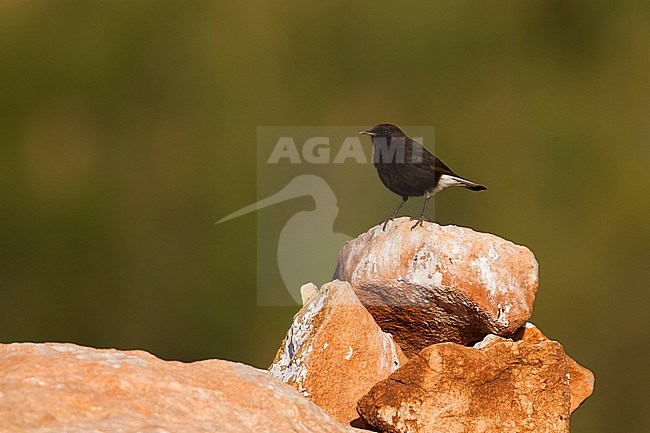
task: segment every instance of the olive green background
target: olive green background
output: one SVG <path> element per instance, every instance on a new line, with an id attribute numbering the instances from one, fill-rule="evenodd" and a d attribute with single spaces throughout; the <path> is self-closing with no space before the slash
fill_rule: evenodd
<path id="1" fill-rule="evenodd" d="M 214 221 L 256 200 L 256 132 L 259 125 L 368 125 L 388 121 L 399 124 L 436 126 L 436 153 L 455 170 L 490 187 L 487 192 L 445 191 L 436 200 L 436 220 L 490 232 L 531 248 L 540 263 L 540 286 L 532 321 L 597 376 L 595 393 L 572 417 L 573 433 L 650 432 L 648 280 L 650 253 L 650 3 L 646 1 L 372 2 L 48 1 L 5 0 L 0 3 L 0 341 L 67 341 L 99 347 L 140 348 L 167 359 L 225 358 L 264 367 L 271 361 L 297 308 L 256 307 L 256 218 L 283 218 L 314 205 L 305 197 L 216 226 Z M 381 185 L 371 165 L 356 165 L 344 175 L 349 191 L 340 197 L 335 232 L 359 234 L 383 218 L 400 200 Z M 420 200 L 406 206 L 406 214 L 418 213 Z M 334 268 L 336 256 L 322 265 Z"/>

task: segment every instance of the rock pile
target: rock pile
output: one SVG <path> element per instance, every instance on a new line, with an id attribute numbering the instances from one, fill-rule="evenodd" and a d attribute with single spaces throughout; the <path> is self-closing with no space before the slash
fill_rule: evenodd
<path id="1" fill-rule="evenodd" d="M 304 305 L 296 315 L 268 373 L 234 362 L 212 360 L 190 363 L 163 361 L 143 351 L 100 350 L 59 343 L 28 343 L 0 344 L 0 432 L 136 433 L 235 432 L 342 432 L 376 431 L 396 433 L 499 432 L 569 432 L 570 414 L 593 392 L 594 374 L 567 356 L 561 344 L 546 337 L 529 320 L 538 283 L 536 261 L 529 250 L 489 234 L 478 233 L 468 229 L 429 223 L 411 232 L 411 222 L 404 217 L 389 225 L 385 232 L 378 226 L 346 244 L 341 252 L 333 281 L 320 288 L 308 283 L 301 290 Z"/>
<path id="2" fill-rule="evenodd" d="M 538 264 L 528 249 L 489 234 L 478 233 L 466 228 L 425 224 L 421 230 L 411 230 L 411 222 L 404 217 L 389 225 L 386 231 L 377 226 L 346 244 L 340 254 L 333 281 L 318 291 L 313 286 L 303 288 L 307 301 L 297 316 L 269 372 L 290 384 L 342 423 L 347 423 L 360 414 L 353 424 L 380 431 L 397 433 L 440 432 L 568 432 L 570 415 L 593 390 L 594 378 L 591 372 L 566 355 L 561 344 L 548 339 L 529 322 L 538 285 Z"/>

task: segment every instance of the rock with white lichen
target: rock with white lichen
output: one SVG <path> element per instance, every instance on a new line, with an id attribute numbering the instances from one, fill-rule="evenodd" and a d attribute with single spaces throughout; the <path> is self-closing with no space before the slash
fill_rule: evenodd
<path id="1" fill-rule="evenodd" d="M 289 432 L 354 433 L 354 429 L 342 425 L 290 387 L 263 371 L 242 364 L 219 360 L 209 360 L 191 363 L 164 361 L 142 351 L 99 350 L 70 344 L 41 343 L 0 344 L 0 433 L 50 433 L 54 432 L 77 433 L 188 433 L 234 433 Z"/>
<path id="2" fill-rule="evenodd" d="M 268 371 L 274 376 L 288 383 L 339 421 L 349 423 L 358 417 L 356 410 L 357 402 L 375 383 L 386 378 L 406 360 L 401 350 L 394 342 L 390 335 L 383 332 L 357 298 L 349 283 L 334 281 L 324 285 L 317 293 L 313 294 L 313 287 L 309 286 L 309 296 L 304 296 L 307 302 L 296 315 L 284 341 Z"/>
<path id="3" fill-rule="evenodd" d="M 347 243 L 340 253 L 334 278 L 350 283 L 361 301 L 384 331 L 392 334 L 407 356 L 413 356 L 423 348 L 438 342 L 454 342 L 464 344 L 479 340 L 488 334 L 511 335 L 530 317 L 538 285 L 538 265 L 530 250 L 493 235 L 474 231 L 467 228 L 428 223 L 411 231 L 412 222 L 407 218 L 399 218 L 388 224 L 384 232 L 381 224 Z"/>

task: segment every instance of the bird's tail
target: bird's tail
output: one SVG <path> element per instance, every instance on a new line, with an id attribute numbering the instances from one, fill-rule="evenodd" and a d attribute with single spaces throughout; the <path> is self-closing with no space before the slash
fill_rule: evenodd
<path id="1" fill-rule="evenodd" d="M 466 181 L 467 182 L 463 185 L 464 187 L 473 191 L 480 191 L 488 189 L 485 186 L 478 184 L 472 182 Z"/>
<path id="2" fill-rule="evenodd" d="M 453 181 L 456 186 L 460 186 L 469 189 L 473 191 L 480 191 L 488 189 L 484 186 L 456 176 L 454 176 Z"/>

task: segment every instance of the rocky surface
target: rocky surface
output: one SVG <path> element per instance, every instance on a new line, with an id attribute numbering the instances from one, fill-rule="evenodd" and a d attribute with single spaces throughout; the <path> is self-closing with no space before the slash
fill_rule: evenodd
<path id="1" fill-rule="evenodd" d="M 288 383 L 339 421 L 348 423 L 358 417 L 356 410 L 358 400 L 377 382 L 386 378 L 406 360 L 401 350 L 393 341 L 390 335 L 383 332 L 360 302 L 347 282 L 334 281 L 326 284 L 315 294 L 313 286 L 303 285 L 303 297 L 307 302 L 296 315 L 285 339 L 269 371 L 274 376 Z"/>
<path id="2" fill-rule="evenodd" d="M 340 278 L 319 288 L 310 282 L 300 287 L 303 308 L 297 313 L 268 373 L 234 362 L 215 360 L 187 363 L 161 360 L 145 352 L 91 349 L 70 344 L 0 344 L 0 433 L 168 433 L 361 432 L 347 424 L 375 431 L 398 433 L 567 433 L 570 415 L 594 390 L 594 375 L 565 354 L 563 347 L 528 322 L 537 289 L 537 264 L 530 250 L 494 236 L 464 228 L 427 223 L 411 231 L 412 222 L 404 217 L 389 224 L 385 233 L 379 225 L 346 244 L 340 254 L 335 277 Z"/>
<path id="3" fill-rule="evenodd" d="M 17 343 L 0 345 L 0 431 L 4 433 L 24 432 L 37 433 L 137 433 L 268 432 L 354 432 L 350 427 L 344 427 L 289 386 L 272 377 L 266 372 L 241 364 L 218 360 L 187 363 L 164 361 L 142 351 L 99 350 L 70 344 L 48 343 L 44 344 Z"/>
<path id="4" fill-rule="evenodd" d="M 491 335 L 473 348 L 451 343 L 441 343 L 427 347 L 387 379 L 377 384 L 359 403 L 359 412 L 365 421 L 382 431 L 405 433 L 427 432 L 432 433 L 465 432 L 497 433 L 508 432 L 552 433 L 569 432 L 570 394 L 566 356 L 561 345 L 554 341 L 514 341 Z"/>
<path id="5" fill-rule="evenodd" d="M 595 379 L 593 373 L 588 369 L 580 365 L 574 360 L 567 355 L 567 371 L 569 379 L 570 391 L 570 411 L 571 413 L 577 409 L 583 401 L 593 393 Z M 550 340 L 532 323 L 527 323 L 512 335 L 513 340 L 518 341 L 524 344 L 530 344 L 542 342 Z"/>
<path id="6" fill-rule="evenodd" d="M 412 222 L 407 218 L 399 218 L 388 224 L 385 232 L 380 224 L 346 244 L 340 254 L 334 278 L 350 282 L 359 298 L 383 330 L 392 334 L 407 356 L 413 356 L 423 348 L 438 342 L 455 342 L 463 344 L 480 340 L 487 334 L 511 335 L 530 317 L 538 284 L 538 265 L 533 255 L 528 249 L 490 234 L 480 233 L 467 228 L 426 223 L 421 227 L 411 230 Z"/>

